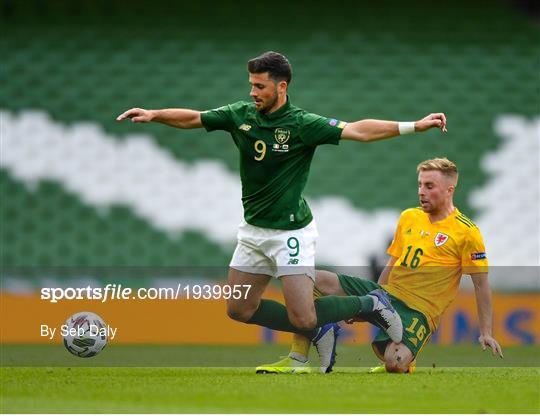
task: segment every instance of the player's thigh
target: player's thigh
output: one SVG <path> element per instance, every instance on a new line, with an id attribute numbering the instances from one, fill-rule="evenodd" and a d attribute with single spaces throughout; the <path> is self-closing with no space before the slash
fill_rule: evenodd
<path id="1" fill-rule="evenodd" d="M 262 295 L 272 277 L 268 275 L 245 272 L 231 267 L 229 268 L 228 281 L 229 286 L 241 288 L 242 295 L 239 299 L 235 299 L 232 297 L 227 301 L 227 305 L 229 313 L 237 313 L 241 311 L 249 311 L 254 312 L 258 307 Z"/>
<path id="2" fill-rule="evenodd" d="M 382 288 L 379 284 L 371 280 L 366 279 L 358 277 L 341 274 L 337 275 L 339 285 L 344 294 L 351 296 L 353 295 L 358 296 L 363 296 L 374 290 Z"/>
<path id="3" fill-rule="evenodd" d="M 261 296 L 273 275 L 273 265 L 269 258 L 257 247 L 257 243 L 260 238 L 260 230 L 248 224 L 241 224 L 238 235 L 238 243 L 231 259 L 229 272 L 228 283 L 232 288 L 238 287 L 242 287 L 242 296 L 237 298 L 231 297 L 227 303 L 229 315 L 234 319 L 243 320 L 248 320 L 258 307 Z"/>
<path id="4" fill-rule="evenodd" d="M 323 270 L 316 270 L 315 288 L 320 294 L 324 296 L 331 295 L 336 295 L 343 296 L 347 295 L 343 289 L 341 285 L 337 274 L 335 273 Z"/>
<path id="5" fill-rule="evenodd" d="M 316 323 L 316 316 L 313 293 L 314 286 L 313 281 L 308 275 L 289 275 L 280 277 L 283 285 L 283 293 L 288 314 L 291 321 L 296 327 L 308 329 L 314 327 Z"/>

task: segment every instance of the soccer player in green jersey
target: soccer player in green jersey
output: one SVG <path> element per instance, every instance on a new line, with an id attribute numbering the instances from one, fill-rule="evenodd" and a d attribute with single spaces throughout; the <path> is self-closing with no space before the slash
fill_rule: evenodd
<path id="1" fill-rule="evenodd" d="M 229 132 L 240 153 L 240 171 L 244 220 L 239 226 L 237 246 L 230 264 L 228 283 L 232 285 L 250 285 L 251 289 L 242 298 L 228 300 L 228 316 L 238 321 L 265 326 L 272 329 L 302 334 L 313 341 L 320 354 L 322 371 L 333 365 L 337 327 L 332 323 L 368 314 L 378 314 L 383 328 L 395 342 L 401 342 L 402 324 L 399 316 L 391 306 L 385 293 L 380 290 L 365 296 L 328 296 L 314 300 L 313 295 L 315 272 L 315 245 L 318 234 L 310 209 L 302 195 L 316 147 L 322 144 L 339 144 L 340 140 L 369 142 L 436 128 L 446 131 L 446 119 L 443 113 L 431 114 L 416 122 L 401 122 L 366 119 L 350 123 L 313 114 L 292 105 L 287 94 L 292 76 L 291 67 L 286 57 L 276 52 L 267 52 L 248 62 L 251 103 L 242 101 L 204 112 L 188 109 L 171 109 L 149 110 L 134 107 L 117 117 L 118 122 L 129 118 L 134 122 L 157 122 L 183 129 L 204 128 L 208 131 L 223 130 Z M 271 278 L 279 278 L 282 282 L 285 305 L 261 297 Z"/>

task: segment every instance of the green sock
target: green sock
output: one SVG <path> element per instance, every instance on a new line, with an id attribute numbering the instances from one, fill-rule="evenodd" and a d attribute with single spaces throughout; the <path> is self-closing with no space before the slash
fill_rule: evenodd
<path id="1" fill-rule="evenodd" d="M 374 301 L 372 296 L 364 295 L 366 296 L 359 297 L 361 303 L 361 307 L 360 314 L 365 313 L 369 313 L 373 312 L 374 305 Z"/>
<path id="2" fill-rule="evenodd" d="M 275 301 L 266 299 L 261 299 L 259 307 L 251 318 L 251 319 L 246 322 L 250 324 L 255 324 L 266 327 L 273 330 L 296 333 L 303 335 L 310 339 L 314 338 L 318 331 L 318 328 L 310 331 L 303 331 L 293 326 L 289 319 L 285 305 Z"/>
<path id="3" fill-rule="evenodd" d="M 358 316 L 367 318 L 370 317 L 374 307 L 374 301 L 372 296 L 365 295 L 360 297 L 359 298 L 361 306 L 359 313 L 357 313 Z"/>
<path id="4" fill-rule="evenodd" d="M 317 329 L 306 331 L 301 330 L 292 325 L 289 319 L 285 305 L 275 301 L 266 299 L 262 299 L 257 310 L 247 323 L 260 325 L 273 330 L 296 333 L 303 335 L 310 339 L 314 338 L 318 332 L 318 328 L 328 323 L 337 322 L 348 319 L 363 313 L 370 313 L 373 308 L 373 299 L 369 296 L 325 296 L 315 300 L 315 306 L 317 317 Z"/>
<path id="5" fill-rule="evenodd" d="M 373 299 L 369 296 L 326 296 L 315 299 L 315 305 L 317 316 L 317 327 L 330 323 L 348 319 L 363 313 L 371 312 L 373 308 Z"/>

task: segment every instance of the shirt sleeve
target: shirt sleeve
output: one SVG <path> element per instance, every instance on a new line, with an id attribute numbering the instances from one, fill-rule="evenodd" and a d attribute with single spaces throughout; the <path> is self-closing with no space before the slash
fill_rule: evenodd
<path id="1" fill-rule="evenodd" d="M 204 127 L 208 132 L 216 130 L 220 130 L 231 131 L 231 127 L 233 123 L 232 115 L 234 111 L 234 107 L 239 103 L 226 105 L 215 109 L 205 111 L 201 113 L 201 120 Z"/>
<path id="2" fill-rule="evenodd" d="M 331 144 L 338 145 L 340 140 L 342 131 L 347 123 L 336 119 L 331 119 L 311 113 L 305 113 L 302 117 L 302 128 L 300 134 L 300 138 L 306 145 L 313 146 L 324 144 Z"/>
<path id="3" fill-rule="evenodd" d="M 461 261 L 463 274 L 486 273 L 488 270 L 488 261 L 485 247 L 482 236 L 479 229 L 475 227 L 469 229 L 465 237 L 465 241 L 463 249 Z"/>
<path id="4" fill-rule="evenodd" d="M 402 227 L 402 220 L 403 216 L 402 214 L 398 223 L 392 242 L 387 251 L 388 254 L 394 257 L 398 258 L 400 257 L 403 250 L 402 232 L 401 233 Z"/>

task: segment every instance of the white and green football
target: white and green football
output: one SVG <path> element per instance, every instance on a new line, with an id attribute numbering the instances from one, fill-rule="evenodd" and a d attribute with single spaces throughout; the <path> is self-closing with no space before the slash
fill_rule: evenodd
<path id="1" fill-rule="evenodd" d="M 79 312 L 69 317 L 66 322 L 62 327 L 61 333 L 63 337 L 63 343 L 67 350 L 74 355 L 83 358 L 93 357 L 101 352 L 107 344 L 107 327 L 103 319 L 96 314 L 91 312 Z"/>

